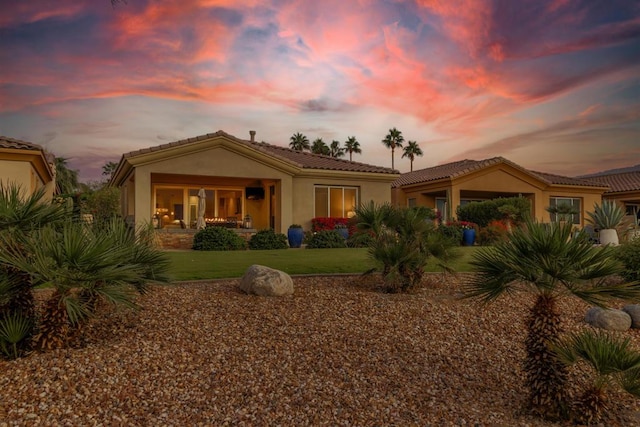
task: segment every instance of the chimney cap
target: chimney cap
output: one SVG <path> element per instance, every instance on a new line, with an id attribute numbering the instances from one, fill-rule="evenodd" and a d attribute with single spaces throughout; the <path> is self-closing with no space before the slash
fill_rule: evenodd
<path id="1" fill-rule="evenodd" d="M 250 135 L 250 140 L 251 142 L 255 142 L 255 138 L 256 132 L 255 130 L 251 130 L 249 131 Z"/>

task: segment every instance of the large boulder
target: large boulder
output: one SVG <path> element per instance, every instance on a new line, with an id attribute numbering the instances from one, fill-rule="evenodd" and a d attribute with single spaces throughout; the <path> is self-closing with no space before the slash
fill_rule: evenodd
<path id="1" fill-rule="evenodd" d="M 634 328 L 640 328 L 640 304 L 632 304 L 630 305 L 626 305 L 621 309 L 625 312 L 630 316 L 632 320 L 632 324 L 631 327 Z"/>
<path id="2" fill-rule="evenodd" d="M 623 311 L 615 309 L 605 309 L 598 307 L 592 307 L 586 312 L 585 321 L 589 324 L 595 327 L 607 330 L 618 331 L 626 331 L 631 327 L 632 321 L 630 315 Z"/>
<path id="3" fill-rule="evenodd" d="M 242 291 L 248 294 L 253 294 L 261 296 L 278 296 L 291 295 L 294 291 L 293 280 L 289 275 L 282 271 L 259 265 L 252 265 L 247 269 L 240 282 L 239 287 Z"/>

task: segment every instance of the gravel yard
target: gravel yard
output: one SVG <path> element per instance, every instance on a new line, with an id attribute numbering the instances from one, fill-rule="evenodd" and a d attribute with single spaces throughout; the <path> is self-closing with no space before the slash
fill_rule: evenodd
<path id="1" fill-rule="evenodd" d="M 505 297 L 486 307 L 459 298 L 459 279 L 430 275 L 421 291 L 407 296 L 373 292 L 352 276 L 295 278 L 295 295 L 281 298 L 247 296 L 236 291 L 237 280 L 154 287 L 151 293 L 138 299 L 144 310 L 104 315 L 86 327 L 84 340 L 74 347 L 11 362 L 0 361 L 0 426 L 11 425 L 217 425 L 244 425 L 417 426 L 432 425 L 533 426 L 552 425 L 523 414 L 524 391 L 520 363 L 524 357 L 524 318 L 533 301 L 525 296 Z M 614 415 L 605 425 L 640 425 L 640 403 L 625 395 L 611 393 L 616 402 Z M 582 321 L 587 306 L 566 298 L 561 305 L 566 329 L 573 330 L 586 327 Z M 640 348 L 640 332 L 635 330 L 619 335 L 631 337 L 636 348 Z"/>

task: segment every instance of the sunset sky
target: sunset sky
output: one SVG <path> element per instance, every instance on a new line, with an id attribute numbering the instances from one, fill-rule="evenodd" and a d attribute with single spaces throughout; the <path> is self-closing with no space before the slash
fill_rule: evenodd
<path id="1" fill-rule="evenodd" d="M 381 142 L 391 126 L 401 130 L 406 140 L 417 140 L 425 154 L 414 162 L 414 170 L 465 158 L 478 160 L 500 155 L 530 169 L 573 176 L 640 163 L 640 2 L 632 0 L 442 0 L 237 1 L 233 0 L 129 1 L 112 7 L 110 0 L 29 0 L 2 3 L 0 22 L 0 135 L 40 144 L 56 155 L 66 157 L 83 180 L 100 178 L 102 164 L 120 159 L 122 153 L 221 130 L 248 140 L 250 130 L 257 130 L 256 140 L 287 147 L 291 134 L 301 131 L 311 141 L 320 136 L 328 143 L 355 135 L 364 152 L 353 160 L 391 167 L 391 153 Z M 409 161 L 396 152 L 395 168 L 408 172 Z"/>

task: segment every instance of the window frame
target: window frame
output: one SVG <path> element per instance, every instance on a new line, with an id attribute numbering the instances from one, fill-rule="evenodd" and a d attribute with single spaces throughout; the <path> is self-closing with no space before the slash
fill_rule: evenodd
<path id="1" fill-rule="evenodd" d="M 333 185 L 319 184 L 314 184 L 313 201 L 313 209 L 314 217 L 333 217 L 330 215 L 332 210 L 331 203 L 331 189 L 338 189 L 342 190 L 342 214 L 344 215 L 339 218 L 348 218 L 350 213 L 354 210 L 347 210 L 345 202 L 345 190 L 355 190 L 355 203 L 352 209 L 354 209 L 359 205 L 360 195 L 360 187 L 356 186 Z M 318 215 L 317 209 L 316 198 L 316 189 L 323 188 L 327 190 L 327 210 L 326 215 Z"/>
<path id="2" fill-rule="evenodd" d="M 549 206 L 558 206 L 558 200 L 569 200 L 572 207 L 576 207 L 574 203 L 576 200 L 578 203 L 577 209 L 578 213 L 573 215 L 572 213 L 571 224 L 576 225 L 581 225 L 582 210 L 583 202 L 582 198 L 577 197 L 559 196 L 550 196 L 549 201 Z M 558 215 L 554 213 L 550 213 L 550 220 L 553 224 L 558 222 Z M 555 203 L 551 202 L 555 200 Z"/>

